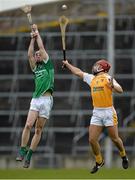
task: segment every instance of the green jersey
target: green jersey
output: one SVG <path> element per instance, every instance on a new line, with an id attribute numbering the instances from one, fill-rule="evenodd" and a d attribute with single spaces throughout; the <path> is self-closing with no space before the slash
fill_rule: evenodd
<path id="1" fill-rule="evenodd" d="M 52 94 L 54 87 L 54 68 L 52 63 L 50 59 L 46 60 L 48 61 L 42 61 L 41 63 L 37 63 L 37 64 L 34 70 L 33 69 L 34 74 L 35 88 L 35 90 L 33 94 L 33 98 L 39 97 L 40 96 L 44 94 L 45 92 L 50 91 Z"/>

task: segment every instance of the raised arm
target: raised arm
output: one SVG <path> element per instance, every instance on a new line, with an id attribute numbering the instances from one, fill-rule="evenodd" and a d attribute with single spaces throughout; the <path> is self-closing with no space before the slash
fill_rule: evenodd
<path id="1" fill-rule="evenodd" d="M 32 70 L 35 68 L 35 64 L 36 64 L 34 56 L 34 48 L 35 38 L 32 37 L 30 43 L 28 50 L 28 55 L 30 66 Z"/>
<path id="2" fill-rule="evenodd" d="M 113 78 L 111 78 L 109 84 L 110 87 L 112 88 L 113 92 L 122 93 L 123 91 L 123 90 L 119 83 Z"/>
<path id="3" fill-rule="evenodd" d="M 114 79 L 113 80 L 113 86 L 112 87 L 114 92 L 121 93 L 123 92 L 123 90 L 119 83 Z"/>
<path id="4" fill-rule="evenodd" d="M 84 72 L 80 69 L 72 65 L 67 61 L 69 60 L 64 60 L 63 63 L 63 65 L 67 67 L 73 74 L 83 79 L 83 76 Z"/>
<path id="5" fill-rule="evenodd" d="M 39 50 L 41 54 L 41 56 L 43 60 L 47 60 L 48 59 L 48 55 L 44 47 L 42 39 L 39 32 L 36 24 L 33 24 L 32 27 L 33 30 L 36 34 L 36 38 L 37 44 L 39 48 Z"/>

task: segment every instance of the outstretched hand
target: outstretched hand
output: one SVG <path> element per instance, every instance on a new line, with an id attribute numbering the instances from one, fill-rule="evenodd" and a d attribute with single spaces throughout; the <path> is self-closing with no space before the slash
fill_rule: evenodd
<path id="1" fill-rule="evenodd" d="M 32 38 L 36 38 L 38 35 L 38 33 L 33 31 L 30 33 L 31 37 Z"/>
<path id="2" fill-rule="evenodd" d="M 64 60 L 62 61 L 63 65 L 62 63 L 62 68 L 66 68 L 67 64 L 68 64 L 68 60 Z"/>
<path id="3" fill-rule="evenodd" d="M 31 38 L 36 38 L 38 35 L 38 29 L 36 24 L 33 24 L 31 27 L 31 31 L 32 29 L 31 34 Z"/>
<path id="4" fill-rule="evenodd" d="M 31 27 L 32 31 L 38 31 L 38 28 L 36 24 L 33 24 Z"/>

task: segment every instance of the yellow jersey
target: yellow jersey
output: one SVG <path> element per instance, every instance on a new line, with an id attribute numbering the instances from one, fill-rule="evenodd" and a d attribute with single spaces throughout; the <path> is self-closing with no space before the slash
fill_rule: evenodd
<path id="1" fill-rule="evenodd" d="M 109 86 L 109 75 L 105 73 L 104 74 L 98 75 L 93 78 L 90 85 L 91 89 L 91 93 L 93 102 L 93 106 L 96 107 L 106 108 L 109 107 L 113 106 L 112 90 Z"/>
<path id="2" fill-rule="evenodd" d="M 95 108 L 105 108 L 113 106 L 112 90 L 109 86 L 109 80 L 110 76 L 106 73 L 100 75 L 94 76 L 90 74 L 86 73 L 84 73 L 84 81 L 88 83 L 91 88 L 91 93 L 92 97 L 93 105 Z"/>

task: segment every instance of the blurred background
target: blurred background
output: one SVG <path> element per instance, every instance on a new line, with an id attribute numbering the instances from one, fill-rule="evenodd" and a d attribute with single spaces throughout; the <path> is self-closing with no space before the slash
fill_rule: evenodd
<path id="1" fill-rule="evenodd" d="M 67 69 L 63 70 L 61 67 L 63 58 L 60 28 L 58 20 L 62 14 L 69 18 L 69 23 L 66 30 L 66 37 L 67 59 L 76 66 L 87 72 L 91 73 L 92 64 L 102 58 L 108 59 L 112 66 L 111 73 L 123 87 L 124 94 L 114 94 L 114 104 L 118 114 L 119 120 L 119 131 L 127 151 L 131 166 L 135 168 L 135 1 L 133 0 L 53 0 L 31 1 L 13 1 L 1 0 L 0 5 L 0 97 L 0 168 L 15 168 L 20 166 L 14 161 L 20 144 L 22 129 L 24 127 L 34 86 L 33 76 L 29 66 L 27 52 L 30 40 L 30 28 L 26 16 L 19 8 L 23 5 L 28 3 L 33 5 L 32 10 L 32 14 L 33 22 L 37 24 L 45 45 L 47 51 L 54 64 L 55 70 L 55 81 L 54 104 L 50 119 L 47 124 L 44 130 L 41 141 L 36 151 L 33 156 L 31 168 L 55 168 L 90 167 L 94 160 L 88 141 L 88 127 L 92 112 L 92 104 L 90 91 L 88 85 L 83 82 L 78 78 L 69 73 Z M 107 168 L 114 167 L 121 167 L 121 161 L 117 150 L 109 139 L 105 130 L 100 138 L 101 148 L 105 158 Z M 62 11 L 61 5 L 66 4 L 68 8 Z"/>

